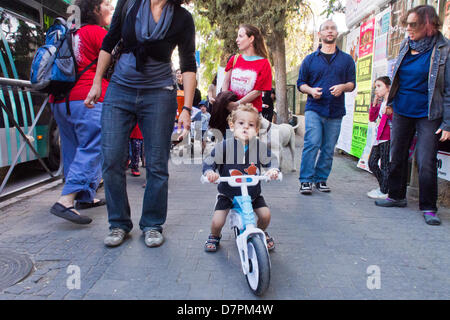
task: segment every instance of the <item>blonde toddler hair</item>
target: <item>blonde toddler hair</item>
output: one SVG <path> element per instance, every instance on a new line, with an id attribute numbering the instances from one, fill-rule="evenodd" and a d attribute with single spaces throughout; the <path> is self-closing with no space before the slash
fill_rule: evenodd
<path id="1" fill-rule="evenodd" d="M 236 109 L 231 112 L 227 118 L 228 123 L 235 123 L 237 116 L 238 112 L 248 112 L 254 114 L 256 117 L 256 129 L 259 131 L 261 123 L 260 116 L 258 110 L 250 103 L 246 103 L 248 104 L 240 104 Z"/>

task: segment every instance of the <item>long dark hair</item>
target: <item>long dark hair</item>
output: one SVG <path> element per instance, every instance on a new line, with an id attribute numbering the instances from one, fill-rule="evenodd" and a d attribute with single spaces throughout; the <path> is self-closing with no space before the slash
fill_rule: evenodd
<path id="1" fill-rule="evenodd" d="M 225 92 L 220 92 L 217 96 L 212 108 L 210 120 L 209 124 L 210 128 L 220 130 L 224 137 L 226 132 L 227 126 L 227 118 L 231 112 L 226 108 L 230 102 L 234 102 L 238 101 L 238 96 L 231 91 L 223 91 Z"/>
<path id="2" fill-rule="evenodd" d="M 410 14 L 415 13 L 418 17 L 418 27 L 425 28 L 427 36 L 432 36 L 438 32 L 442 26 L 442 23 L 434 7 L 429 5 L 420 5 L 411 9 L 403 16 L 401 21 L 402 25 L 406 27 L 407 23 L 407 19 Z"/>
<path id="3" fill-rule="evenodd" d="M 240 28 L 244 28 L 246 32 L 246 35 L 249 37 L 253 36 L 254 38 L 253 47 L 254 45 L 255 52 L 257 55 L 262 57 L 268 59 L 269 57 L 268 51 L 266 46 L 265 41 L 261 32 L 258 28 L 252 25 L 248 24 L 242 24 L 238 27 Z"/>
<path id="4" fill-rule="evenodd" d="M 98 14 L 95 13 L 95 10 L 100 10 L 100 7 L 104 0 L 75 0 L 74 5 L 78 6 L 80 9 L 81 24 L 94 24 L 94 25 L 98 24 Z"/>
<path id="5" fill-rule="evenodd" d="M 391 81 L 389 77 L 387 76 L 382 76 L 378 77 L 375 81 L 380 81 L 384 83 L 386 87 L 390 87 L 391 85 Z"/>

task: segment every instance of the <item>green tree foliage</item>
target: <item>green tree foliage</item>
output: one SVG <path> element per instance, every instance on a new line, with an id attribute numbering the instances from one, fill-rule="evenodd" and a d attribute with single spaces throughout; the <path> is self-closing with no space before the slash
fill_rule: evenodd
<path id="1" fill-rule="evenodd" d="M 307 54 L 311 53 L 314 50 L 313 45 L 314 36 L 311 32 L 311 22 L 313 22 L 313 13 L 307 4 L 300 8 L 298 12 L 292 12 L 288 14 L 288 21 L 291 22 L 286 25 L 286 31 L 287 35 L 285 40 L 286 46 L 286 55 L 287 71 L 289 72 L 297 68 L 301 63 Z"/>
<path id="2" fill-rule="evenodd" d="M 223 39 L 223 43 L 222 62 L 228 57 L 238 51 L 235 40 L 238 28 L 241 23 L 249 23 L 258 27 L 262 32 L 265 37 L 270 53 L 275 71 L 275 83 L 277 99 L 277 108 L 279 117 L 282 122 L 287 122 L 288 113 L 287 106 L 286 83 L 286 52 L 285 39 L 287 36 L 287 25 L 292 22 L 287 19 L 293 14 L 298 14 L 303 5 L 305 0 L 286 0 L 282 1 L 278 0 L 196 0 L 195 4 L 199 14 L 205 16 L 215 28 L 215 34 L 219 39 Z"/>
<path id="3" fill-rule="evenodd" d="M 193 14 L 198 37 L 196 42 L 197 48 L 200 52 L 200 61 L 201 65 L 200 74 L 201 74 L 199 86 L 203 96 L 206 95 L 207 89 L 212 82 L 215 75 L 220 64 L 223 50 L 223 41 L 216 36 L 215 31 L 208 19 L 204 16 L 198 13 L 198 7 L 195 7 Z"/>
<path id="4" fill-rule="evenodd" d="M 325 15 L 327 18 L 331 16 L 332 14 L 337 13 L 345 13 L 345 7 L 342 3 L 341 0 L 322 0 L 326 6 L 326 8 L 322 13 L 321 15 Z"/>
<path id="5" fill-rule="evenodd" d="M 244 23 L 249 23 L 258 27 L 265 36 L 269 47 L 271 47 L 271 41 L 274 34 L 281 34 L 286 37 L 286 17 L 291 13 L 296 13 L 302 6 L 304 0 L 287 0 L 283 1 L 277 0 L 196 0 L 195 3 L 198 13 L 208 18 L 211 24 L 215 26 L 215 35 L 220 39 L 224 40 L 225 57 L 238 51 L 235 41 L 239 24 Z"/>

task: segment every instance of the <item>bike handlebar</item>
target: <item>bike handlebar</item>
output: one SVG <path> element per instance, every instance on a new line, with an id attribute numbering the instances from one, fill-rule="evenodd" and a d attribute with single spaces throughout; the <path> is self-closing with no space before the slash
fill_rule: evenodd
<path id="1" fill-rule="evenodd" d="M 221 177 L 213 183 L 217 184 L 221 182 L 227 182 L 230 186 L 237 187 L 244 185 L 251 186 L 257 185 L 260 181 L 267 181 L 267 182 L 271 180 L 269 176 L 263 175 L 241 175 L 239 176 Z M 203 184 L 205 183 L 209 183 L 209 181 L 205 175 L 202 175 L 200 180 Z M 278 178 L 275 180 L 282 181 L 282 173 L 278 171 Z"/>

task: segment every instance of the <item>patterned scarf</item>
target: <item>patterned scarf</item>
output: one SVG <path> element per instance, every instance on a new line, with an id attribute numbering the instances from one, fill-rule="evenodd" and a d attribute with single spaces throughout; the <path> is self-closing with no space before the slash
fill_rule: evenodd
<path id="1" fill-rule="evenodd" d="M 422 39 L 416 41 L 412 40 L 408 37 L 408 42 L 411 49 L 421 53 L 425 52 L 431 49 L 435 46 L 437 40 L 437 36 L 433 36 L 429 37 L 427 36 Z"/>

